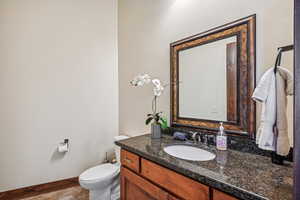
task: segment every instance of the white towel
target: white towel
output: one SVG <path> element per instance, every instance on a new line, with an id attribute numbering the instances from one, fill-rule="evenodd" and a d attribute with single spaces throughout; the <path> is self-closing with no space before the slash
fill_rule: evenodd
<path id="1" fill-rule="evenodd" d="M 271 68 L 264 73 L 262 77 L 253 94 L 252 98 L 258 102 L 262 102 L 262 107 L 261 120 L 256 136 L 256 142 L 261 149 L 275 151 L 275 140 L 273 130 L 273 125 L 275 124 L 276 116 L 275 97 L 276 99 L 275 86 L 275 79 L 274 68 Z"/>
<path id="2" fill-rule="evenodd" d="M 269 150 L 278 152 L 276 153 L 284 156 L 289 153 L 290 147 L 288 138 L 287 119 L 286 113 L 287 95 L 293 95 L 293 77 L 291 73 L 286 69 L 282 67 L 278 67 L 278 72 L 275 80 L 274 68 L 267 70 L 263 75 L 260 81 L 253 94 L 252 98 L 257 101 L 262 103 L 262 109 L 260 126 L 259 126 L 256 137 L 256 142 L 261 149 Z M 278 135 L 275 139 L 273 128 L 276 118 L 277 120 Z M 277 84 L 277 93 L 275 90 L 275 84 Z M 277 113 L 276 110 L 276 101 L 277 103 Z M 275 146 L 276 142 L 278 144 Z"/>

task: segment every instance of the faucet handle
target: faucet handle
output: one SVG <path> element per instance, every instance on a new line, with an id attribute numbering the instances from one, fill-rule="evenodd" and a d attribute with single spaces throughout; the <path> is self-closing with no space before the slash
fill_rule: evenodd
<path id="1" fill-rule="evenodd" d="M 200 142 L 201 142 L 202 133 L 200 132 L 194 132 L 190 131 L 191 134 L 192 132 L 192 139 L 193 139 L 195 143 Z M 198 136 L 198 140 L 197 138 Z"/>
<path id="2" fill-rule="evenodd" d="M 203 134 L 202 137 L 202 142 L 207 145 L 208 143 L 208 134 Z"/>
<path id="3" fill-rule="evenodd" d="M 199 132 L 193 131 L 189 131 L 190 134 L 192 134 L 192 138 L 194 139 L 198 133 Z"/>
<path id="4" fill-rule="evenodd" d="M 207 137 L 207 143 L 210 144 L 215 144 L 216 143 L 215 139 L 216 141 L 216 136 L 214 135 L 208 134 Z"/>

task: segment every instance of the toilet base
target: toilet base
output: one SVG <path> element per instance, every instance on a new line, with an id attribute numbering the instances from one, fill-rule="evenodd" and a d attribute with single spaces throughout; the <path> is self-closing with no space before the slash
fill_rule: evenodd
<path id="1" fill-rule="evenodd" d="M 119 200 L 120 198 L 120 190 L 119 188 L 121 187 L 118 187 L 118 190 L 116 187 L 115 191 L 107 190 L 106 191 L 92 190 L 89 191 L 89 199 L 92 200 Z"/>
<path id="2" fill-rule="evenodd" d="M 110 185 L 110 187 L 108 186 L 107 188 L 107 186 L 101 189 L 102 188 L 93 189 L 89 190 L 89 200 L 119 200 L 120 198 L 120 182 L 119 178 L 120 178 L 119 174 L 115 176 L 108 185 Z"/>
<path id="3" fill-rule="evenodd" d="M 103 191 L 95 190 L 90 190 L 89 193 L 89 199 L 92 200 L 109 200 L 111 199 L 111 195 L 110 190 Z"/>

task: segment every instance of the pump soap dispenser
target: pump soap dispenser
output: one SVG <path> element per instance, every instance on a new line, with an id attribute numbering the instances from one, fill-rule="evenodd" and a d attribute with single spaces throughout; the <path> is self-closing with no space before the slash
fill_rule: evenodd
<path id="1" fill-rule="evenodd" d="M 218 150 L 227 150 L 227 136 L 225 132 L 224 131 L 223 123 L 221 122 L 220 124 L 219 131 L 216 138 L 216 146 Z"/>

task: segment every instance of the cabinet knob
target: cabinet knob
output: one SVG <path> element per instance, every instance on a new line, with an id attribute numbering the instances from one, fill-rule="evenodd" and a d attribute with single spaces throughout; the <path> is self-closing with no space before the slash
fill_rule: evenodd
<path id="1" fill-rule="evenodd" d="M 133 162 L 129 159 L 125 158 L 124 160 L 129 164 Z"/>

